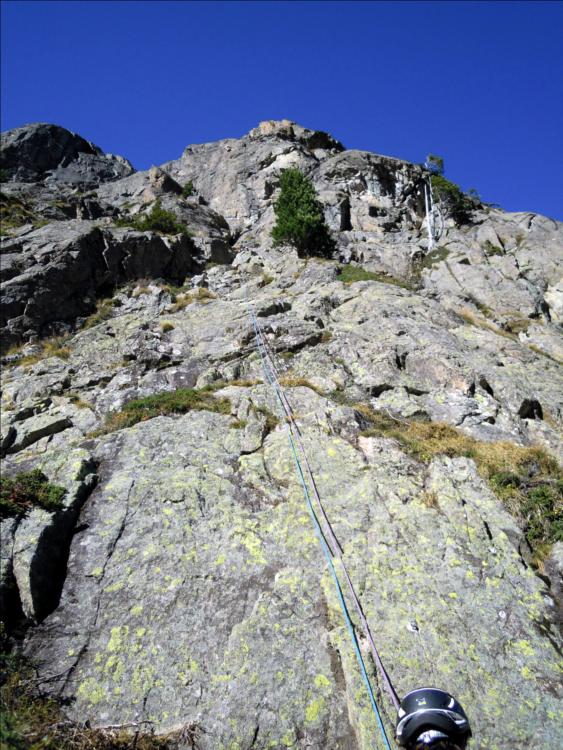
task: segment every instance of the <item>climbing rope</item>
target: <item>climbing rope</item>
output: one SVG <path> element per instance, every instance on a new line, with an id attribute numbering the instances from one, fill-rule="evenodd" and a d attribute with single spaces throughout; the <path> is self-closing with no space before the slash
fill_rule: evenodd
<path id="1" fill-rule="evenodd" d="M 247 305 L 253 326 L 257 348 L 261 361 L 265 379 L 275 392 L 283 416 L 286 422 L 287 433 L 296 468 L 311 517 L 333 579 L 341 608 L 360 668 L 370 701 L 386 750 L 390 750 L 390 745 L 359 646 L 354 626 L 351 619 L 334 563 L 337 558 L 347 583 L 349 591 L 377 668 L 395 709 L 399 709 L 399 700 L 377 650 L 371 631 L 343 559 L 342 548 L 335 535 L 321 500 L 293 412 L 280 383 L 273 355 L 261 329 L 253 309 L 247 299 Z M 312 489 L 322 523 L 315 509 L 307 483 L 306 476 Z"/>

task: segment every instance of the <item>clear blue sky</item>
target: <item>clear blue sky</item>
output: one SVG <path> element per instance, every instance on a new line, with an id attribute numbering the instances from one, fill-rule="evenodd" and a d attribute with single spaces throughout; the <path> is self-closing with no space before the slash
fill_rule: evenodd
<path id="1" fill-rule="evenodd" d="M 465 188 L 476 187 L 486 201 L 499 203 L 508 210 L 533 210 L 563 220 L 563 2 L 238 2 L 66 2 L 2 0 L 2 130 L 35 121 L 55 122 L 83 135 L 107 151 L 127 156 L 139 170 L 178 157 L 187 144 L 241 136 L 263 119 L 287 117 L 309 127 L 327 130 L 349 146 L 420 162 L 429 151 L 444 156 L 447 176 Z"/>

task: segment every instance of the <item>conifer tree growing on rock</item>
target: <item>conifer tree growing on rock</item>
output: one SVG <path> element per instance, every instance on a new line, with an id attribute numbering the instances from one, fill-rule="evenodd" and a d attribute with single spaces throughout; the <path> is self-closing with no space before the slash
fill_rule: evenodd
<path id="1" fill-rule="evenodd" d="M 314 255 L 329 256 L 335 248 L 335 244 L 325 220 L 322 205 L 318 200 L 312 183 L 299 169 L 289 168 L 282 171 L 280 178 L 281 191 L 274 207 L 277 220 L 272 232 L 275 245 L 286 243 L 292 244 L 297 250 L 300 256 Z"/>

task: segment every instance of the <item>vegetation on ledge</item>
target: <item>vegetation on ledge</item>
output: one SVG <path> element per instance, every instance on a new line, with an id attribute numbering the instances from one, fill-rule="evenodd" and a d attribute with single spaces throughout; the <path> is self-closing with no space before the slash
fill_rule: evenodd
<path id="1" fill-rule="evenodd" d="M 230 414 L 231 408 L 230 401 L 226 398 L 217 398 L 212 394 L 219 386 L 215 385 L 200 389 L 182 388 L 132 400 L 125 404 L 121 411 L 111 413 L 107 416 L 103 428 L 93 435 L 105 434 L 135 425 L 139 422 L 148 420 L 158 416 L 177 414 L 184 414 L 190 411 L 204 410 L 224 414 Z"/>
<path id="2" fill-rule="evenodd" d="M 293 245 L 301 257 L 311 255 L 330 256 L 335 248 L 335 244 L 325 220 L 323 208 L 316 195 L 315 189 L 311 181 L 298 168 L 289 168 L 282 171 L 280 178 L 280 194 L 274 206 L 277 221 L 271 233 L 275 245 L 287 243 Z"/>
<path id="3" fill-rule="evenodd" d="M 130 227 L 140 231 L 152 231 L 169 235 L 184 234 L 189 235 L 190 233 L 186 225 L 179 221 L 175 214 L 162 208 L 161 202 L 157 200 L 149 213 L 133 216 L 122 217 L 115 220 L 115 225 L 123 227 Z"/>
<path id="4" fill-rule="evenodd" d="M 465 457 L 473 459 L 481 476 L 488 482 L 491 488 L 523 527 L 527 541 L 538 558 L 543 556 L 551 544 L 563 540 L 563 473 L 555 460 L 539 447 L 523 447 L 507 441 L 491 442 L 482 442 L 471 437 L 451 426 L 443 423 L 399 420 L 378 412 L 363 404 L 354 404 L 353 408 L 367 424 L 363 436 L 382 436 L 396 439 L 407 453 L 424 462 L 429 462 L 435 457 L 443 455 L 450 457 Z"/>
<path id="5" fill-rule="evenodd" d="M 184 731 L 158 737 L 152 733 L 150 722 L 97 729 L 66 720 L 59 701 L 40 694 L 36 688 L 36 674 L 32 664 L 22 656 L 11 651 L 1 623 L 0 624 L 0 704 L 2 708 L 0 715 L 0 733 L 1 747 L 12 750 L 131 750 L 171 750 L 178 747 L 180 741 L 186 742 L 186 747 L 192 747 L 198 730 L 195 725 L 186 727 Z"/>
<path id="6" fill-rule="evenodd" d="M 411 286 L 406 282 L 386 274 L 374 272 L 366 270 L 360 266 L 350 265 L 338 266 L 338 280 L 345 284 L 352 284 L 361 281 L 375 281 L 392 285 L 411 290 Z"/>
<path id="7" fill-rule="evenodd" d="M 28 472 L 18 473 L 14 478 L 4 477 L 0 478 L 0 519 L 23 515 L 33 508 L 38 507 L 48 511 L 53 512 L 62 508 L 62 501 L 66 492 L 65 488 L 49 483 L 47 478 L 38 468 Z"/>

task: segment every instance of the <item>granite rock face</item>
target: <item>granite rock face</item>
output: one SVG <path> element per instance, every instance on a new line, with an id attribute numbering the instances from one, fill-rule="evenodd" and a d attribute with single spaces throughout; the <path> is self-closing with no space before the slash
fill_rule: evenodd
<path id="1" fill-rule="evenodd" d="M 11 180 L 18 182 L 33 182 L 45 179 L 55 182 L 64 182 L 83 185 L 87 184 L 96 185 L 103 181 L 120 179 L 134 172 L 132 165 L 123 157 L 104 154 L 100 148 L 76 134 L 56 125 L 38 123 L 7 131 L 2 134 L 0 166 Z"/>
<path id="2" fill-rule="evenodd" d="M 533 567 L 524 529 L 468 458 L 440 455 L 427 462 L 413 458 L 397 438 L 370 436 L 365 409 L 398 423 L 443 423 L 486 445 L 539 446 L 562 461 L 561 280 L 563 225 L 534 214 L 508 214 L 476 203 L 469 222 L 459 226 L 447 215 L 443 237 L 430 249 L 424 226 L 423 171 L 419 165 L 345 148 L 330 136 L 286 121 L 266 121 L 242 138 L 188 147 L 177 161 L 88 185 L 87 203 L 60 174 L 84 156 L 106 158 L 57 131 L 49 131 L 70 165 L 38 168 L 31 149 L 36 128 L 7 138 L 12 181 L 3 186 L 10 200 L 23 202 L 31 223 L 9 228 L 2 255 L 3 336 L 23 346 L 6 354 L 2 376 L 2 450 L 6 475 L 36 467 L 67 490 L 63 509 L 54 514 L 39 510 L 1 522 L 0 594 L 10 627 L 28 625 L 23 650 L 34 661 L 45 691 L 62 699 L 68 719 L 100 726 L 148 721 L 160 735 L 189 726 L 200 750 L 271 748 L 365 750 L 381 745 L 326 563 L 310 520 L 275 394 L 264 378 L 249 309 L 254 310 L 282 375 L 317 484 L 383 658 L 400 695 L 423 684 L 439 685 L 455 694 L 467 710 L 475 734 L 469 748 L 522 750 L 560 747 L 561 543 L 555 544 L 539 570 Z M 312 178 L 337 244 L 334 259 L 300 258 L 292 247 L 273 247 L 270 237 L 279 173 L 286 166 L 298 166 Z M 182 389 L 196 389 L 224 407 L 154 417 L 104 435 L 105 421 L 132 400 Z M 115 226 L 151 211 L 157 201 L 191 231 L 170 235 Z M 396 719 L 360 638 L 389 734 Z M 359 263 L 376 278 L 344 284 L 340 268 Z M 64 340 L 42 342 L 44 334 L 67 331 Z M 81 325 L 97 304 L 104 314 Z"/>

